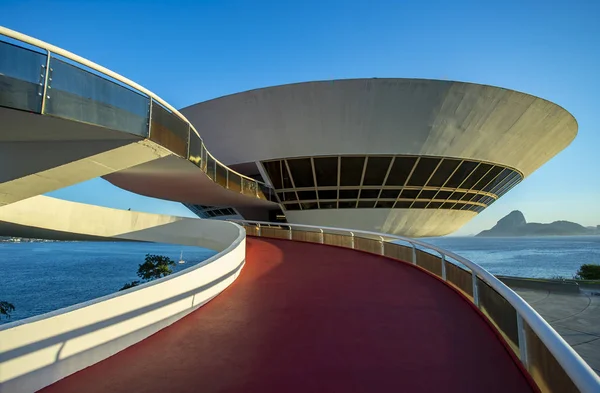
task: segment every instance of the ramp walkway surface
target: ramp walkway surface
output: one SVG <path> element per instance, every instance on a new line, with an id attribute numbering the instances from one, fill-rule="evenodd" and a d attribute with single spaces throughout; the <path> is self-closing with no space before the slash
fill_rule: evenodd
<path id="1" fill-rule="evenodd" d="M 143 341 L 95 365 L 74 374 L 42 390 L 46 392 L 305 392 L 311 391 L 370 392 L 396 391 L 417 392 L 529 392 L 538 390 L 492 327 L 465 298 L 443 282 L 414 266 L 384 257 L 326 245 L 248 237 L 246 263 L 240 276 L 228 289 L 201 308 Z"/>

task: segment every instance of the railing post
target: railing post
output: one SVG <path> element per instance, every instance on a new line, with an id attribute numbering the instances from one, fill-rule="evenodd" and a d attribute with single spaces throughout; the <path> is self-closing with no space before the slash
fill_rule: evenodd
<path id="1" fill-rule="evenodd" d="M 380 236 L 381 240 L 380 241 L 380 253 L 381 255 L 385 255 L 385 254 L 384 238 L 381 236 Z"/>
<path id="2" fill-rule="evenodd" d="M 351 248 L 354 249 L 355 249 L 355 236 L 353 232 L 350 232 L 351 236 Z"/>
<path id="3" fill-rule="evenodd" d="M 411 243 L 410 243 L 412 247 L 412 263 L 416 265 L 417 263 L 417 257 L 416 248 L 415 244 Z"/>
<path id="4" fill-rule="evenodd" d="M 447 281 L 446 264 L 445 254 L 441 253 L 441 271 L 442 277 L 444 281 Z"/>
<path id="5" fill-rule="evenodd" d="M 47 51 L 47 55 L 46 64 L 41 67 L 45 68 L 45 69 L 43 85 L 42 100 L 40 111 L 41 114 L 44 114 L 44 111 L 47 99 L 51 99 L 49 95 L 47 95 L 48 85 L 50 70 L 50 65 L 51 53 L 48 49 Z"/>
<path id="6" fill-rule="evenodd" d="M 322 229 L 320 229 L 320 238 L 319 240 L 320 244 L 324 244 L 324 233 Z"/>
<path id="7" fill-rule="evenodd" d="M 287 227 L 289 228 L 288 233 L 288 240 L 292 240 L 292 228 L 291 226 Z"/>
<path id="8" fill-rule="evenodd" d="M 149 106 L 148 125 L 148 134 L 147 138 L 149 139 L 151 135 L 151 130 L 152 112 L 152 104 L 153 100 L 151 96 L 150 98 Z"/>
<path id="9" fill-rule="evenodd" d="M 477 275 L 475 271 L 471 270 L 472 279 L 473 299 L 474 304 L 479 308 L 479 301 L 478 290 L 477 279 Z"/>
<path id="10" fill-rule="evenodd" d="M 229 171 L 230 173 L 229 169 L 226 169 L 226 188 L 229 189 Z"/>
<path id="11" fill-rule="evenodd" d="M 260 224 L 257 224 L 257 234 L 260 238 L 261 236 L 261 228 Z"/>
<path id="12" fill-rule="evenodd" d="M 523 320 L 519 312 L 515 310 L 517 319 L 518 339 L 518 343 L 521 361 L 526 370 L 530 370 L 529 369 L 528 348 L 527 343 L 526 333 L 524 329 Z"/>

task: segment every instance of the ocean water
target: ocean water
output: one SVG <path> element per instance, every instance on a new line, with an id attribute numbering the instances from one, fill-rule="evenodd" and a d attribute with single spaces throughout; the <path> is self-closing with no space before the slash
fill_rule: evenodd
<path id="1" fill-rule="evenodd" d="M 173 269 L 174 273 L 190 267 L 215 255 L 215 251 L 198 247 L 153 243 L 129 242 L 40 242 L 38 243 L 0 243 L 0 299 L 12 303 L 16 309 L 9 320 L 2 318 L 0 324 L 6 323 L 52 311 L 116 292 L 127 282 L 140 279 L 136 274 L 138 265 L 144 262 L 146 253 L 168 256 L 175 262 L 179 261 L 181 252 L 186 263 L 176 265 Z"/>
<path id="2" fill-rule="evenodd" d="M 187 264 L 175 266 L 174 272 L 194 265 L 214 255 L 214 251 L 196 247 L 151 243 L 109 242 L 53 242 L 49 243 L 0 243 L 0 299 L 13 303 L 16 308 L 9 322 L 44 313 L 86 301 L 118 291 L 124 283 L 137 279 L 136 273 L 138 265 L 143 262 L 146 253 L 165 255 L 177 261 L 182 250 Z M 527 277 L 551 278 L 557 276 L 571 278 L 582 263 L 600 263 L 600 236 L 580 237 L 504 238 L 449 237 L 421 239 L 428 242 L 454 252 L 479 264 L 494 274 Z M 7 319 L 1 319 L 0 323 L 6 323 Z"/>
<path id="3" fill-rule="evenodd" d="M 548 278 L 561 277 L 570 279 L 575 275 L 580 265 L 593 263 L 600 264 L 600 236 L 582 236 L 580 237 L 548 237 L 494 238 L 472 237 L 450 237 L 422 239 L 422 240 L 453 252 L 478 264 L 493 274 L 522 277 Z"/>

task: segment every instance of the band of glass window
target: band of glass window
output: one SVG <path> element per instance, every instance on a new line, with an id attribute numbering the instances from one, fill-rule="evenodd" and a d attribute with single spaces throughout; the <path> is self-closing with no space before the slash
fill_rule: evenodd
<path id="1" fill-rule="evenodd" d="M 386 155 L 310 157 L 269 160 L 262 163 L 277 193 L 278 198 L 285 210 L 298 210 L 340 208 L 395 208 L 467 210 L 480 212 L 521 181 L 524 177 L 518 171 L 500 165 L 479 161 L 437 157 L 400 155 L 392 156 Z"/>
<path id="2" fill-rule="evenodd" d="M 223 216 L 234 216 L 239 214 L 232 208 L 224 207 L 219 207 L 202 205 L 188 204 L 183 204 L 187 207 L 201 218 L 209 218 Z"/>

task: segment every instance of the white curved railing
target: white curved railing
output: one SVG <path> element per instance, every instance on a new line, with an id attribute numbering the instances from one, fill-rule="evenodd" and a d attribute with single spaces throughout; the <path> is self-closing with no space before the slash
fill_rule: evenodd
<path id="1" fill-rule="evenodd" d="M 169 110 L 180 119 L 185 122 L 201 141 L 203 146 L 205 146 L 203 141 L 200 135 L 191 122 L 176 109 L 167 102 L 154 93 L 149 90 L 125 77 L 80 56 L 53 45 L 2 26 L 0 26 L 0 35 L 19 41 L 46 51 L 49 60 L 52 54 L 58 55 L 96 71 L 109 77 L 145 95 L 152 100 L 157 102 Z M 265 195 L 266 199 L 271 200 L 271 195 L 274 199 L 274 193 L 269 185 L 263 182 L 256 180 L 231 169 L 224 165 L 209 152 L 206 148 L 206 153 L 219 165 L 226 169 L 228 174 L 232 173 L 249 182 L 257 185 L 256 189 L 269 189 L 269 195 Z M 48 83 L 47 72 L 44 82 L 44 89 Z M 45 94 L 42 99 L 46 99 Z"/>
<path id="2" fill-rule="evenodd" d="M 524 322 L 529 326 L 543 344 L 555 358 L 575 386 L 582 392 L 600 392 L 600 378 L 590 367 L 573 349 L 533 308 L 511 289 L 482 267 L 471 261 L 452 252 L 419 240 L 396 235 L 367 231 L 329 227 L 322 227 L 298 224 L 261 222 L 262 221 L 230 220 L 245 226 L 255 226 L 259 229 L 257 235 L 261 236 L 260 227 L 288 228 L 288 239 L 293 241 L 293 230 L 297 229 L 304 232 L 316 232 L 320 234 L 319 242 L 324 244 L 324 234 L 328 233 L 337 235 L 342 234 L 352 239 L 350 248 L 354 248 L 354 240 L 357 236 L 381 242 L 381 254 L 385 255 L 384 243 L 388 243 L 401 241 L 409 244 L 412 249 L 412 263 L 417 265 L 417 250 L 432 251 L 439 254 L 441 262 L 441 278 L 446 282 L 446 259 L 450 258 L 462 264 L 471 270 L 473 302 L 479 308 L 478 279 L 487 284 L 511 305 L 516 312 L 518 335 L 519 356 L 525 368 L 531 371 L 527 338 Z"/>
<path id="3" fill-rule="evenodd" d="M 82 369 L 90 366 L 146 338 L 178 320 L 214 298 L 237 278 L 245 263 L 245 231 L 238 224 L 222 221 L 184 218 L 111 209 L 39 196 L 0 207 L 0 216 L 4 220 L 13 218 L 15 227 L 41 228 L 46 221 L 45 229 L 62 232 L 70 227 L 71 233 L 117 239 L 201 246 L 211 245 L 219 252 L 210 258 L 185 270 L 139 286 L 55 311 L 0 326 L 0 393 L 27 393 L 36 391 Z M 115 224 L 108 234 L 106 225 Z M 85 225 L 91 221 L 98 225 Z"/>

